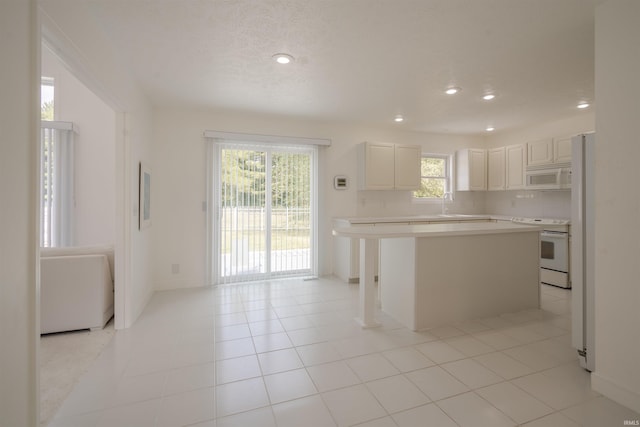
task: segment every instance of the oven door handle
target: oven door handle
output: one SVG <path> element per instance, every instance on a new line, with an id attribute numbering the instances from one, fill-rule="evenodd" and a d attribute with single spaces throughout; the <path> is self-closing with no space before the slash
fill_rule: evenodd
<path id="1" fill-rule="evenodd" d="M 552 239 L 567 239 L 568 237 L 568 233 L 560 232 L 553 232 L 543 231 L 545 232 L 541 232 L 541 237 Z"/>

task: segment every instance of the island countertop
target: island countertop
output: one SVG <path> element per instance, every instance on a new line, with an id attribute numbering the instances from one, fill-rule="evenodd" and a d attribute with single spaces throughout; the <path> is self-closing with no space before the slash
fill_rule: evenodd
<path id="1" fill-rule="evenodd" d="M 487 221 L 494 219 L 492 215 L 476 214 L 432 214 L 430 215 L 414 215 L 392 216 L 360 217 L 338 217 L 333 220 L 345 221 L 353 225 L 358 224 L 389 223 L 400 223 L 423 222 L 440 222 L 486 220 Z M 508 218 L 510 221 L 511 217 Z"/>
<path id="2" fill-rule="evenodd" d="M 401 237 L 427 237 L 492 234 L 526 232 L 540 232 L 540 227 L 512 223 L 508 222 L 459 222 L 457 223 L 406 224 L 380 225 L 357 225 L 346 227 L 338 227 L 333 230 L 333 234 L 336 236 L 365 239 L 396 238 Z"/>

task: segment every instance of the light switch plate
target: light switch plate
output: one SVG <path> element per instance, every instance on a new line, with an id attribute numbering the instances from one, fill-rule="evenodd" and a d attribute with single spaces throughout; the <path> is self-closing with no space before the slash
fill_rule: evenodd
<path id="1" fill-rule="evenodd" d="M 348 180 L 347 176 L 343 175 L 338 175 L 334 177 L 334 188 L 337 190 L 344 190 L 348 188 Z"/>

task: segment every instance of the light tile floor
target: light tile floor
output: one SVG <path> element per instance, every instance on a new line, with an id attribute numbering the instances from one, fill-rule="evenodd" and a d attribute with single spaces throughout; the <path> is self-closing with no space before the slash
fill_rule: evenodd
<path id="1" fill-rule="evenodd" d="M 112 318 L 101 330 L 84 330 L 42 335 L 40 339 L 40 412 L 41 426 L 46 426 L 57 410 L 74 388 L 76 383 L 89 368 L 115 334 Z"/>
<path id="2" fill-rule="evenodd" d="M 133 328 L 118 332 L 57 412 L 49 427 L 102 426 L 213 427 L 364 426 L 370 427 L 461 426 L 623 426 L 625 420 L 639 421 L 639 415 L 590 390 L 590 375 L 580 368 L 570 342 L 570 291 L 546 286 L 542 288 L 542 309 L 518 312 L 441 327 L 418 333 L 407 330 L 382 312 L 377 315 L 383 326 L 365 331 L 355 324 L 357 285 L 349 285 L 327 277 L 316 281 L 288 280 L 156 293 Z"/>

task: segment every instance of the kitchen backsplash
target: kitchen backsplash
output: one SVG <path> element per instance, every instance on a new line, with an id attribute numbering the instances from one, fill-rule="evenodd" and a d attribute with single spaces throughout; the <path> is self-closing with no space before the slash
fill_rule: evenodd
<path id="1" fill-rule="evenodd" d="M 570 208 L 571 204 L 570 191 L 528 191 L 467 192 L 456 192 L 454 202 L 447 201 L 445 207 L 447 213 L 474 214 L 494 214 L 510 216 L 538 217 L 551 218 L 570 218 Z M 442 213 L 442 201 L 416 201 L 412 196 L 412 192 L 402 191 L 358 191 L 357 217 L 384 216 L 434 215 Z"/>
<path id="2" fill-rule="evenodd" d="M 550 218 L 570 218 L 571 214 L 571 192 L 568 190 L 558 190 L 554 191 L 506 191 L 486 192 L 484 201 L 485 205 L 486 213 L 514 216 Z"/>
<path id="3" fill-rule="evenodd" d="M 442 213 L 442 203 L 440 200 L 428 201 L 417 201 L 412 196 L 412 192 L 406 191 L 358 191 L 357 216 L 363 217 L 378 216 L 434 215 Z M 485 197 L 482 192 L 456 192 L 454 201 L 447 201 L 445 207 L 448 213 L 457 213 L 480 214 L 485 213 Z"/>

